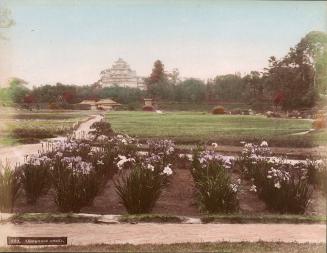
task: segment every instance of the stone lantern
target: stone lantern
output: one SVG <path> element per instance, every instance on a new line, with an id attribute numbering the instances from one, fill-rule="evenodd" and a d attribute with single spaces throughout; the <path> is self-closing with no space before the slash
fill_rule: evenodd
<path id="1" fill-rule="evenodd" d="M 144 106 L 149 106 L 153 107 L 153 99 L 149 98 L 145 98 L 144 101 Z"/>

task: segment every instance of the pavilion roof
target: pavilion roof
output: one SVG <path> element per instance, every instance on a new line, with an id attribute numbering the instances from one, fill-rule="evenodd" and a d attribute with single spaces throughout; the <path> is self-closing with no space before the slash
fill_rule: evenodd
<path id="1" fill-rule="evenodd" d="M 122 104 L 118 103 L 115 101 L 111 99 L 102 99 L 97 102 L 95 103 L 98 105 L 103 104 L 116 105 L 120 105 Z"/>

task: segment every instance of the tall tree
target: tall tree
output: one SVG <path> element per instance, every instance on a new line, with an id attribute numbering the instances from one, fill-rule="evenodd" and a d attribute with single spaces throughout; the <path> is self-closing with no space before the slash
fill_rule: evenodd
<path id="1" fill-rule="evenodd" d="M 164 70 L 164 66 L 160 60 L 156 60 L 154 64 L 154 69 L 153 67 L 152 72 L 149 78 L 148 83 L 152 84 L 157 83 L 166 79 L 165 71 Z"/>
<path id="2" fill-rule="evenodd" d="M 27 82 L 21 79 L 17 78 L 13 78 L 10 82 L 9 86 L 8 91 L 9 96 L 13 103 L 20 103 L 24 102 L 24 97 L 29 93 L 29 89 L 26 86 Z"/>
<path id="3" fill-rule="evenodd" d="M 200 103 L 204 101 L 206 97 L 206 86 L 203 82 L 203 81 L 196 79 L 188 79 L 184 81 L 175 86 L 175 90 L 174 94 L 175 96 L 175 100 L 182 102 L 183 100 L 183 102 Z"/>
<path id="4" fill-rule="evenodd" d="M 180 81 L 179 74 L 179 70 L 176 68 L 174 68 L 171 72 L 167 74 L 168 81 L 173 85 L 175 85 L 179 83 Z"/>
<path id="5" fill-rule="evenodd" d="M 314 71 L 314 81 L 313 86 L 321 93 L 327 94 L 327 33 L 316 31 L 312 31 L 303 38 L 299 44 L 305 52 L 309 62 L 313 65 Z"/>
<path id="6" fill-rule="evenodd" d="M 156 60 L 154 64 L 151 75 L 145 81 L 145 82 L 147 89 L 148 95 L 154 97 L 158 95 L 156 91 L 157 88 L 160 88 L 157 86 L 161 86 L 167 81 L 167 77 L 164 70 L 164 66 L 160 60 Z"/>
<path id="7" fill-rule="evenodd" d="M 240 75 L 236 74 L 229 74 L 225 75 L 220 75 L 215 77 L 215 78 L 210 85 L 210 81 L 207 85 L 209 94 L 208 93 L 208 97 L 211 97 L 211 100 L 236 101 L 243 101 L 246 92 L 245 82 Z"/>
<path id="8" fill-rule="evenodd" d="M 243 78 L 247 86 L 248 94 L 248 98 L 251 98 L 255 100 L 259 100 L 263 98 L 263 83 L 261 73 L 257 71 L 251 71 L 250 74 L 248 74 Z"/>
<path id="9" fill-rule="evenodd" d="M 311 32 L 302 39 L 295 47 L 290 49 L 289 53 L 282 59 L 278 60 L 274 57 L 269 58 L 269 65 L 264 75 L 267 90 L 274 96 L 278 93 L 282 92 L 284 96 L 284 99 L 282 103 L 283 108 L 287 109 L 289 108 L 310 107 L 314 106 L 318 96 L 318 92 L 325 92 L 327 84 L 326 82 L 327 76 L 327 60 L 322 56 L 326 56 L 327 44 L 327 34 L 320 32 Z"/>

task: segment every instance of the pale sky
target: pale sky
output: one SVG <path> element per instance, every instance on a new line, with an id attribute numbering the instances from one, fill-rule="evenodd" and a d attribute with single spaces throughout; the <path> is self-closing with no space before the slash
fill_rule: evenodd
<path id="1" fill-rule="evenodd" d="M 141 76 L 149 76 L 155 60 L 159 59 L 164 63 L 167 70 L 178 68 L 182 77 L 192 77 L 204 79 L 213 78 L 217 75 L 239 72 L 243 74 L 252 70 L 261 70 L 267 66 L 268 57 L 274 55 L 280 58 L 307 33 L 312 30 L 327 31 L 327 2 L 265 1 L 170 1 L 128 0 L 113 1 L 33 0 L 0 0 L 0 5 L 9 8 L 16 24 L 9 29 L 0 29 L 0 34 L 8 39 L 0 39 L 0 83 L 14 76 L 28 81 L 30 85 L 51 84 L 58 82 L 73 84 L 90 84 L 98 80 L 100 71 L 110 67 L 114 61 L 121 57 Z"/>

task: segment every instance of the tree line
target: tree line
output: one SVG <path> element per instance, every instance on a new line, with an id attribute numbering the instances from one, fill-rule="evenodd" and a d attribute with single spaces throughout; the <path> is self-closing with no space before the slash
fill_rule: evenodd
<path id="1" fill-rule="evenodd" d="M 14 79 L 7 88 L 0 89 L 0 99 L 3 104 L 18 103 L 30 104 L 41 103 L 61 103 L 74 104 L 86 99 L 94 99 L 111 98 L 120 103 L 125 104 L 139 103 L 147 96 L 159 101 L 169 101 L 195 103 L 238 102 L 252 104 L 269 103 L 280 106 L 285 109 L 309 108 L 314 106 L 319 98 L 319 94 L 327 94 L 327 34 L 322 32 L 309 32 L 295 47 L 290 49 L 287 55 L 280 59 L 272 56 L 268 59 L 269 66 L 262 71 L 252 71 L 243 77 L 237 73 L 217 76 L 213 79 L 205 81 L 193 78 L 181 80 L 177 69 L 170 73 L 166 72 L 163 63 L 159 60 L 155 61 L 151 74 L 145 80 L 146 90 L 134 88 L 114 86 L 110 87 L 102 87 L 96 83 L 91 85 L 81 86 L 60 84 L 39 86 L 32 89 L 26 88 L 24 80 Z"/>
<path id="2" fill-rule="evenodd" d="M 185 100 L 190 100 L 194 102 L 209 101 L 230 100 L 241 102 L 246 102 L 253 104 L 268 101 L 285 109 L 308 108 L 313 107 L 318 100 L 320 94 L 327 94 L 327 34 L 322 32 L 314 32 L 309 33 L 294 47 L 290 49 L 287 55 L 280 59 L 273 56 L 268 59 L 269 66 L 261 72 L 257 71 L 252 71 L 248 74 L 242 77 L 238 74 L 233 74 L 218 76 L 205 84 L 201 81 L 192 79 L 181 82 L 177 85 L 173 82 L 171 78 L 165 74 L 163 65 L 159 60 L 155 62 L 151 75 L 146 80 L 147 90 L 151 96 L 160 99 L 172 99 L 176 101 Z"/>

